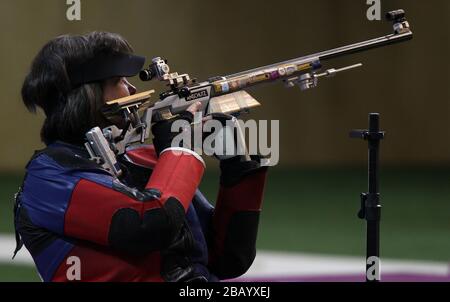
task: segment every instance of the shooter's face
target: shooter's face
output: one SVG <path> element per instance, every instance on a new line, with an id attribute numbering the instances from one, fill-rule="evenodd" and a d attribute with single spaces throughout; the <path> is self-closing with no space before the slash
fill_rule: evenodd
<path id="1" fill-rule="evenodd" d="M 106 102 L 125 97 L 136 94 L 136 87 L 131 84 L 125 77 L 115 77 L 110 79 L 109 79 L 104 82 L 103 90 L 103 94 L 104 102 Z M 112 123 L 118 127 L 118 128 L 122 129 L 127 125 L 123 116 L 114 116 L 107 119 Z"/>
<path id="2" fill-rule="evenodd" d="M 125 77 L 115 77 L 105 81 L 103 90 L 104 100 L 105 102 L 133 95 L 136 93 L 136 87 L 131 84 Z"/>

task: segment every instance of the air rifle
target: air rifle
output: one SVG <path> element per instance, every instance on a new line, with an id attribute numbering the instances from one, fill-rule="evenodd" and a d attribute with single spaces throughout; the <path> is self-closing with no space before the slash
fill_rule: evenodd
<path id="1" fill-rule="evenodd" d="M 250 87 L 268 82 L 281 81 L 288 87 L 293 87 L 297 85 L 303 90 L 316 87 L 320 78 L 333 76 L 338 73 L 362 66 L 360 63 L 340 68 L 329 68 L 322 72 L 323 63 L 332 59 L 364 51 L 405 41 L 412 39 L 413 34 L 406 19 L 404 10 L 400 9 L 386 13 L 386 19 L 393 22 L 393 33 L 376 38 L 293 59 L 278 63 L 249 70 L 226 76 L 213 77 L 206 81 L 198 83 L 187 74 L 180 74 L 171 71 L 167 61 L 159 57 L 153 59 L 149 68 L 141 71 L 140 76 L 141 80 L 148 81 L 155 79 L 165 82 L 170 89 L 160 94 L 159 100 L 153 103 L 150 98 L 154 91 L 149 91 L 136 95 L 108 102 L 106 114 L 115 115 L 119 113 L 123 114 L 128 122 L 128 128 L 121 130 L 114 126 L 103 129 L 103 133 L 116 154 L 122 154 L 129 145 L 138 142 L 142 143 L 150 136 L 150 127 L 152 123 L 170 118 L 184 111 L 192 104 L 198 102 L 202 104 L 201 109 L 204 115 L 216 112 L 237 115 L 261 104 L 244 90 Z"/>

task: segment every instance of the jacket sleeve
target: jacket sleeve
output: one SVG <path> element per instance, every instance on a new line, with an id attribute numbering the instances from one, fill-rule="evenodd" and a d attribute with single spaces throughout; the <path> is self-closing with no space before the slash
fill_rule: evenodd
<path id="1" fill-rule="evenodd" d="M 228 279 L 237 277 L 245 273 L 250 267 L 256 255 L 256 244 L 257 232 L 267 173 L 267 167 L 263 167 L 246 176 L 238 183 L 232 186 L 221 185 L 212 219 L 212 231 L 209 244 L 209 266 L 212 272 L 221 279 Z"/>
<path id="2" fill-rule="evenodd" d="M 70 172 L 72 181 L 76 180 L 69 197 L 67 203 L 55 208 L 50 208 L 43 204 L 32 204 L 34 217 L 38 217 L 42 220 L 62 220 L 62 227 L 41 221 L 43 225 L 52 231 L 65 236 L 88 241 L 107 246 L 111 246 L 124 252 L 137 253 L 158 250 L 168 245 L 181 229 L 185 215 L 204 172 L 204 163 L 200 156 L 190 150 L 169 148 L 163 151 L 144 190 L 140 191 L 126 186 L 109 176 L 90 172 Z M 47 200 L 51 199 L 51 192 L 47 192 Z M 43 182 L 43 187 L 49 182 Z M 59 175 L 62 179 L 66 175 Z"/>

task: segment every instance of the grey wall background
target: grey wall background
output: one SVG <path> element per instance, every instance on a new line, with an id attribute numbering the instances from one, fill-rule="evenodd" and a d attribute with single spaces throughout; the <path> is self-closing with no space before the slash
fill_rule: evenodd
<path id="1" fill-rule="evenodd" d="M 137 52 L 148 57 L 161 56 L 168 58 L 172 69 L 202 79 L 217 75 L 223 75 L 383 35 L 391 31 L 390 23 L 366 20 L 366 0 L 266 1 L 248 0 L 208 1 L 82 0 L 82 21 L 70 22 L 66 19 L 66 0 L 0 0 L 0 80 L 2 91 L 0 116 L 1 126 L 0 171 L 21 171 L 34 150 L 43 147 L 38 136 L 44 116 L 29 114 L 21 103 L 20 86 L 34 56 L 49 39 L 65 33 L 83 33 L 94 30 L 118 32 L 129 40 Z M 366 127 L 368 112 L 381 112 L 382 127 L 389 134 L 383 143 L 382 158 L 385 165 L 450 165 L 450 66 L 448 56 L 450 52 L 450 0 L 419 1 L 415 0 L 392 1 L 382 0 L 382 11 L 404 7 L 415 35 L 414 41 L 375 50 L 334 61 L 333 67 L 362 62 L 365 68 L 322 81 L 317 89 L 304 92 L 297 89 L 286 90 L 281 83 L 264 86 L 249 91 L 264 105 L 251 113 L 247 118 L 280 120 L 281 166 L 293 166 L 362 164 L 366 160 L 364 144 L 348 139 L 349 129 Z M 133 82 L 142 90 L 162 86 L 148 83 L 140 83 L 137 79 Z"/>

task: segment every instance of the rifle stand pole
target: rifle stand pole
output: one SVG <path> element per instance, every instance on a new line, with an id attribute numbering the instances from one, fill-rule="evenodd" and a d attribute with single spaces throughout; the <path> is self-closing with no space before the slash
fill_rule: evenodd
<path id="1" fill-rule="evenodd" d="M 358 218 L 366 220 L 367 224 L 366 261 L 366 282 L 376 282 L 380 281 L 380 263 L 379 259 L 380 235 L 380 225 L 381 209 L 379 189 L 379 148 L 380 142 L 384 137 L 385 133 L 379 130 L 379 113 L 369 113 L 369 130 L 352 130 L 349 137 L 363 139 L 368 141 L 368 192 L 361 194 L 361 208 L 358 214 Z"/>

